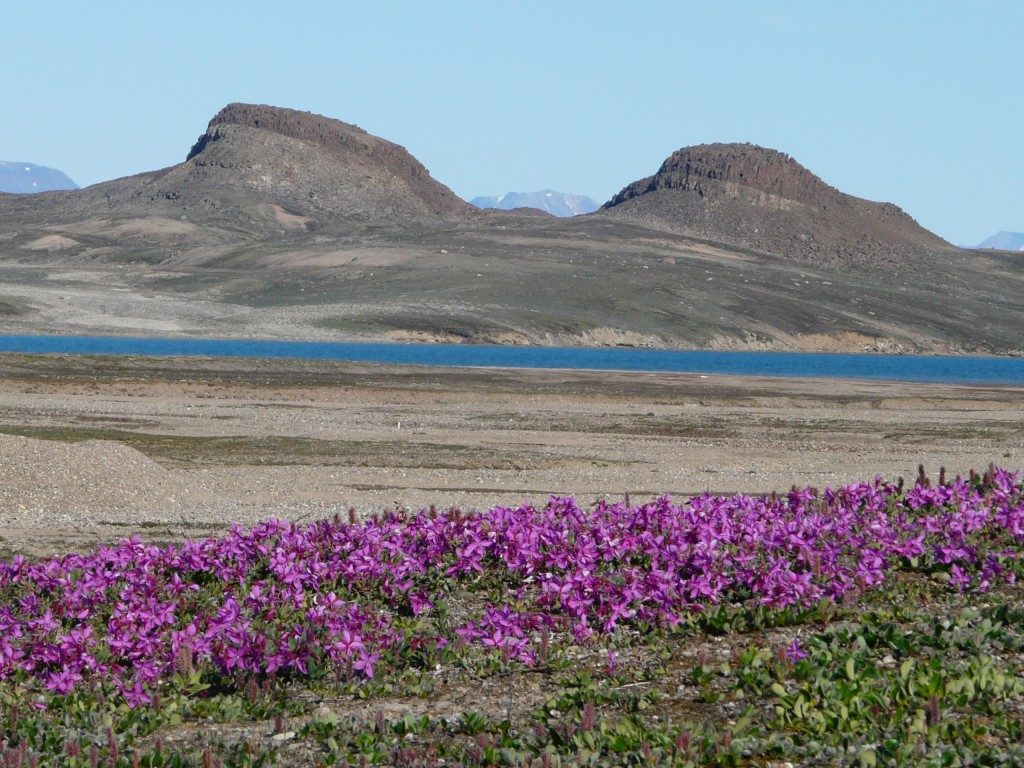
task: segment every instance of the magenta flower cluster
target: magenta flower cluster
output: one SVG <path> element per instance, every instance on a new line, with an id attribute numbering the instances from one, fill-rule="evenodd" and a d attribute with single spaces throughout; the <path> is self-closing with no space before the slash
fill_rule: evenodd
<path id="1" fill-rule="evenodd" d="M 415 653 L 481 647 L 529 665 L 553 633 L 570 633 L 578 643 L 622 625 L 672 627 L 686 615 L 725 602 L 781 608 L 834 600 L 881 585 L 897 569 L 919 568 L 945 572 L 956 589 L 988 589 L 999 581 L 1013 581 L 1024 540 L 1024 504 L 1017 474 L 995 469 L 985 477 L 933 485 L 923 480 L 907 491 L 878 479 L 821 493 L 806 489 L 769 497 L 700 495 L 678 504 L 666 498 L 640 505 L 600 502 L 584 509 L 572 498 L 552 498 L 546 507 L 494 508 L 485 512 L 396 512 L 359 522 L 333 519 L 303 526 L 271 520 L 247 532 L 235 527 L 222 538 L 158 547 L 133 538 L 94 553 L 30 562 L 20 556 L 0 565 L 0 681 L 64 695 L 83 685 L 111 682 L 132 706 L 149 703 L 161 682 L 182 669 L 197 669 L 232 680 L 245 675 L 371 677 L 381 665 L 394 669 Z M 479 607 L 458 623 L 442 618 L 455 599 Z"/>

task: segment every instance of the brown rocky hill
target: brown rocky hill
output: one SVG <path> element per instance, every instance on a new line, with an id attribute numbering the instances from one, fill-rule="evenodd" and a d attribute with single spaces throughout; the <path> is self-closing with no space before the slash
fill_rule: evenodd
<path id="1" fill-rule="evenodd" d="M 544 344 L 623 345 L 687 348 L 1022 353 L 1024 258 L 1014 253 L 956 250 L 895 208 L 843 195 L 782 154 L 750 146 L 716 145 L 677 152 L 656 175 L 628 187 L 600 213 L 554 219 L 537 210 L 481 211 L 458 199 L 404 149 L 340 121 L 271 106 L 231 105 L 216 115 L 182 164 L 74 191 L 0 196 L 0 330 L 6 333 L 144 334 L 315 339 L 425 340 Z"/>
<path id="2" fill-rule="evenodd" d="M 70 193 L 51 193 L 34 196 L 32 200 L 0 194 L 0 215 L 62 225 L 62 234 L 84 244 L 102 247 L 113 236 L 135 242 L 172 242 L 180 246 L 213 245 L 237 240 L 239 236 L 265 239 L 282 233 L 310 231 L 327 224 L 338 226 L 376 222 L 454 221 L 477 215 L 477 210 L 430 176 L 426 168 L 401 146 L 372 135 L 354 125 L 305 112 L 259 105 L 231 104 L 218 112 L 180 165 L 107 182 Z"/>
<path id="3" fill-rule="evenodd" d="M 310 113 L 267 106 L 234 103 L 217 112 L 188 155 L 186 162 L 171 171 L 159 185 L 164 192 L 187 194 L 190 187 L 202 188 L 207 195 L 212 190 L 244 191 L 255 200 L 279 205 L 292 213 L 317 218 L 391 219 L 397 216 L 459 218 L 474 214 L 472 207 L 430 176 L 429 171 L 404 148 L 373 135 L 354 125 Z"/>
<path id="4" fill-rule="evenodd" d="M 655 174 L 628 185 L 603 207 L 603 211 L 618 218 L 658 225 L 707 239 L 810 262 L 835 265 L 872 264 L 896 266 L 904 260 L 952 249 L 948 243 L 922 227 L 896 205 L 869 201 L 842 193 L 781 152 L 749 144 L 710 144 L 683 148 L 672 154 Z"/>

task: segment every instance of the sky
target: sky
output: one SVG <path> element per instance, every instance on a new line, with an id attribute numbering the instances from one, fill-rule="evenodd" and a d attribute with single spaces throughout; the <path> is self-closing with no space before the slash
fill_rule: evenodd
<path id="1" fill-rule="evenodd" d="M 234 100 L 304 109 L 343 120 L 407 147 L 441 181 L 463 197 L 550 188 L 606 200 L 631 181 L 652 174 L 670 153 L 683 146 L 716 141 L 746 141 L 782 150 L 844 192 L 899 204 L 922 224 L 957 244 L 972 245 L 999 230 L 1024 231 L 1024 2 L 914 2 L 799 2 L 606 2 L 602 1 L 434 2 L 232 2 L 141 2 L 6 0 L 0 21 L 0 158 L 59 167 L 82 185 L 180 163 L 217 109 Z"/>

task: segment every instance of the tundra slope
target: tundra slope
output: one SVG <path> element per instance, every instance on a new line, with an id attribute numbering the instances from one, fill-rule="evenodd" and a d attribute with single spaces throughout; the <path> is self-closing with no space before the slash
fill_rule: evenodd
<path id="1" fill-rule="evenodd" d="M 850 351 L 1017 352 L 1024 321 L 1018 298 L 1024 285 L 1024 264 L 1019 254 L 958 250 L 920 227 L 897 208 L 844 196 L 784 155 L 748 145 L 711 145 L 679 151 L 654 176 L 629 186 L 598 213 L 561 220 L 523 212 L 479 211 L 455 196 L 404 149 L 341 121 L 274 107 L 233 104 L 218 113 L 180 165 L 71 192 L 52 192 L 29 197 L 0 195 L 0 312 L 6 332 L 125 333 L 414 340 Z"/>

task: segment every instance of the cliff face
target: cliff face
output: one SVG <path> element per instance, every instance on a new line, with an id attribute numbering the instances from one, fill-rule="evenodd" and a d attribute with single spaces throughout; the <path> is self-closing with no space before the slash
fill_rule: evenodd
<path id="1" fill-rule="evenodd" d="M 706 238 L 791 258 L 839 265 L 873 263 L 892 265 L 927 252 L 950 249 L 951 245 L 922 227 L 895 205 L 864 200 L 842 193 L 782 152 L 746 144 L 711 144 L 685 148 L 673 153 L 654 175 L 628 185 L 602 208 L 610 215 L 664 226 Z"/>
<path id="2" fill-rule="evenodd" d="M 693 190 L 702 195 L 712 194 L 718 185 L 733 183 L 752 190 L 796 201 L 812 204 L 834 199 L 841 194 L 788 156 L 775 150 L 745 144 L 710 144 L 680 149 L 666 160 L 655 175 L 629 185 L 604 207 L 610 207 L 636 196 L 661 189 Z"/>

